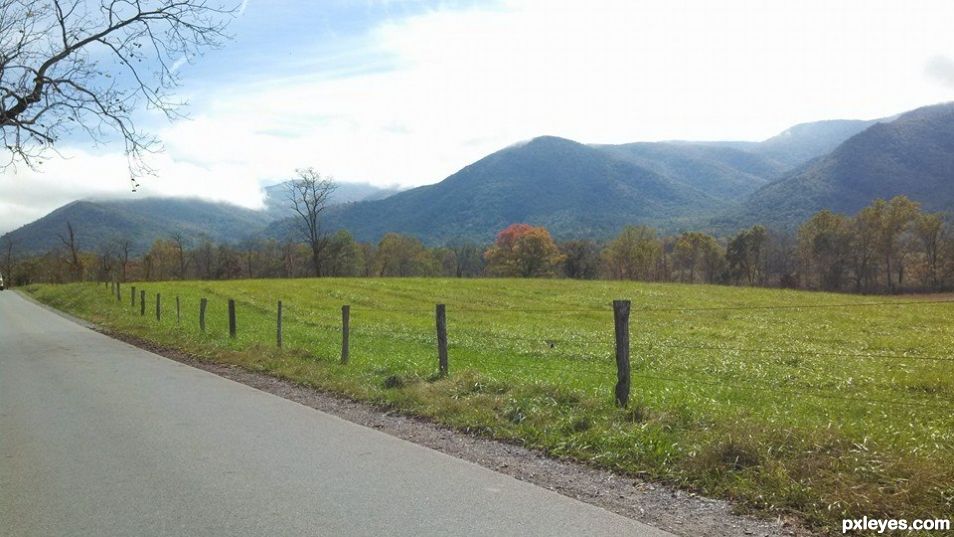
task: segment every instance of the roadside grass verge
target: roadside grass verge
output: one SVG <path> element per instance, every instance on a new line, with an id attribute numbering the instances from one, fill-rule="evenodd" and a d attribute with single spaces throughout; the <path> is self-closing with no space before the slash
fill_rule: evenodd
<path id="1" fill-rule="evenodd" d="M 25 289 L 36 299 L 112 330 L 187 352 L 205 360 L 233 364 L 434 420 L 438 423 L 707 495 L 735 500 L 742 509 L 769 516 L 794 515 L 822 532 L 840 533 L 842 518 L 945 518 L 954 512 L 954 305 L 939 297 L 870 297 L 714 286 L 553 280 L 298 279 L 215 282 L 143 282 L 123 285 L 120 303 L 102 284 L 42 285 Z M 633 396 L 627 410 L 614 407 L 612 393 L 615 380 L 612 299 L 632 299 Z M 433 307 L 438 302 L 447 304 L 450 376 L 438 377 Z M 351 357 L 348 365 L 340 365 L 340 305 L 351 305 Z M 238 338 L 228 338 L 226 306 L 229 297 L 237 301 Z M 276 301 L 284 303 L 284 348 L 275 349 Z M 198 330 L 198 303 L 202 297 L 209 299 L 206 334 Z M 155 293 L 162 294 L 163 321 L 155 321 Z M 147 290 L 146 316 L 140 316 L 138 289 Z M 136 308 L 130 306 L 130 286 L 137 286 Z M 175 296 L 182 306 L 180 323 L 176 325 Z"/>

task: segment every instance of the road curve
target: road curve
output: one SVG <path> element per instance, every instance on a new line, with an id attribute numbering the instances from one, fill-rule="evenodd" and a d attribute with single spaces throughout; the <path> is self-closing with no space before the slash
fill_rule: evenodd
<path id="1" fill-rule="evenodd" d="M 89 330 L 12 292 L 0 292 L 0 535 L 14 537 L 49 536 L 414 536 L 664 536 L 668 533 L 512 478 L 164 358 Z"/>

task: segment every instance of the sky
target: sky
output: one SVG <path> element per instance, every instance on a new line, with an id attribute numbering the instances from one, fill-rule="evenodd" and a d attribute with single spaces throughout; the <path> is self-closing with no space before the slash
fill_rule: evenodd
<path id="1" fill-rule="evenodd" d="M 124 155 L 109 146 L 96 147 L 78 136 L 68 138 L 38 171 L 21 166 L 0 173 L 0 234 L 23 225 L 70 201 L 81 198 L 194 196 L 258 208 L 263 186 L 293 177 L 296 168 L 312 167 L 341 181 L 405 187 L 434 183 L 495 150 L 541 135 L 561 136 L 589 144 L 668 140 L 763 140 L 801 122 L 838 118 L 873 119 L 940 102 L 954 101 L 954 2 L 947 0 L 896 1 L 892 0 L 723 0 L 459 0 L 245 0 L 229 29 L 233 39 L 182 68 L 179 96 L 189 101 L 189 119 L 169 122 L 153 113 L 140 113 L 139 125 L 162 138 L 165 150 L 150 160 L 157 176 L 143 178 L 139 190 L 132 194 Z"/>

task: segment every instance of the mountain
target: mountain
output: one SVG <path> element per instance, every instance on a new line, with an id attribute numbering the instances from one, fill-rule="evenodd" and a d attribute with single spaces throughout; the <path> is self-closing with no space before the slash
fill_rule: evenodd
<path id="1" fill-rule="evenodd" d="M 606 153 L 662 175 L 667 176 L 723 201 L 735 201 L 782 175 L 787 168 L 777 161 L 750 150 L 713 144 L 699 144 L 688 142 L 663 142 L 659 143 L 636 143 L 617 145 L 594 146 Z"/>
<path id="2" fill-rule="evenodd" d="M 482 241 L 491 240 L 496 232 L 515 221 L 545 226 L 558 237 L 579 236 L 602 237 L 616 232 L 627 224 L 654 224 L 673 223 L 690 214 L 715 211 L 723 205 L 718 198 L 688 184 L 638 165 L 631 159 L 616 156 L 612 152 L 556 137 L 539 137 L 529 142 L 505 148 L 466 167 L 437 184 L 411 189 L 378 201 L 368 201 L 344 205 L 330 215 L 334 226 L 348 229 L 358 240 L 376 240 L 389 231 L 412 234 L 435 244 L 459 236 Z"/>
<path id="3" fill-rule="evenodd" d="M 782 227 L 792 227 L 823 208 L 851 215 L 878 198 L 887 199 L 897 195 L 905 195 L 921 203 L 926 210 L 951 212 L 954 207 L 954 102 L 921 108 L 901 115 L 892 121 L 874 124 L 841 144 L 829 154 L 797 168 L 779 180 L 763 187 L 751 195 L 742 206 L 721 219 L 721 223 L 761 223 Z"/>
<path id="4" fill-rule="evenodd" d="M 157 238 L 169 238 L 177 232 L 194 241 L 206 238 L 216 242 L 237 242 L 262 232 L 269 222 L 288 217 L 290 211 L 284 196 L 284 183 L 265 188 L 265 210 L 255 211 L 230 204 L 183 198 L 149 198 L 134 200 L 83 200 L 70 203 L 31 223 L 3 235 L 16 243 L 18 251 L 24 254 L 42 253 L 63 245 L 58 236 L 66 233 L 66 223 L 71 222 L 82 250 L 95 251 L 121 237 L 133 240 L 133 251 L 138 254 L 147 250 Z M 367 199 L 383 199 L 399 190 L 395 188 L 382 188 L 360 183 L 339 183 L 331 203 L 346 203 Z"/>
<path id="5" fill-rule="evenodd" d="M 497 231 L 516 221 L 546 226 L 558 238 L 607 238 L 629 224 L 647 224 L 668 232 L 698 228 L 727 234 L 755 222 L 780 227 L 795 225 L 823 207 L 851 213 L 877 197 L 907 194 L 934 210 L 949 210 L 954 201 L 951 105 L 938 105 L 888 119 L 869 121 L 837 120 L 800 124 L 762 142 L 722 141 L 698 142 L 677 141 L 612 145 L 588 145 L 548 135 L 502 149 L 471 164 L 438 183 L 400 192 L 357 183 L 340 183 L 327 212 L 327 227 L 348 229 L 359 241 L 376 241 L 389 231 L 411 234 L 433 245 L 457 238 L 491 241 Z M 85 201 L 73 203 L 9 234 L 26 250 L 37 253 L 57 246 L 67 220 L 75 224 L 83 249 L 92 250 L 121 235 L 135 238 L 138 252 L 147 248 L 156 239 L 180 232 L 193 239 L 202 236 L 231 243 L 256 234 L 285 239 L 292 233 L 295 219 L 287 205 L 284 183 L 264 188 L 264 211 L 255 211 L 197 200 L 151 199 L 132 201 Z"/>
<path id="6" fill-rule="evenodd" d="M 402 192 L 380 201 L 353 203 L 339 208 L 330 215 L 332 226 L 347 229 L 359 240 L 375 241 L 389 231 L 412 234 L 431 244 L 459 237 L 483 241 L 491 240 L 495 232 L 515 221 L 547 226 L 556 237 L 607 237 L 628 224 L 649 224 L 667 231 L 699 226 L 716 214 L 727 214 L 749 195 L 784 176 L 792 168 L 823 155 L 877 121 L 832 120 L 797 125 L 763 142 L 663 142 L 589 146 L 561 138 L 543 137 L 502 150 L 476 162 L 439 183 Z M 290 231 L 290 222 L 276 222 L 268 231 L 272 236 L 283 237 Z"/>
<path id="7" fill-rule="evenodd" d="M 874 124 L 881 122 L 890 121 L 895 118 L 884 118 L 873 120 L 827 120 L 797 124 L 774 136 L 761 142 L 743 141 L 681 141 L 628 144 L 616 147 L 641 146 L 661 146 L 687 152 L 683 155 L 692 158 L 692 152 L 707 148 L 719 148 L 732 151 L 722 155 L 716 153 L 702 154 L 696 153 L 695 157 L 702 157 L 704 161 L 714 157 L 717 161 L 728 159 L 729 164 L 744 171 L 754 172 L 756 176 L 772 177 L 772 170 L 787 171 L 818 157 L 825 156 L 843 142 Z M 738 155 L 747 155 L 756 159 L 755 163 L 746 164 L 738 160 Z M 755 170 L 750 167 L 754 165 L 759 166 L 769 165 L 772 169 Z"/>
<path id="8" fill-rule="evenodd" d="M 42 253 L 63 245 L 59 237 L 66 234 L 67 221 L 73 226 L 80 248 L 87 251 L 96 251 L 118 239 L 125 238 L 132 240 L 134 253 L 144 252 L 157 238 L 168 238 L 178 232 L 193 240 L 205 237 L 217 242 L 236 242 L 263 229 L 268 221 L 263 213 L 228 204 L 181 198 L 149 198 L 140 200 L 104 201 L 78 201 L 68 204 L 33 222 L 8 233 L 3 238 L 13 240 L 19 252 L 25 254 Z"/>
<path id="9" fill-rule="evenodd" d="M 777 162 L 786 168 L 792 168 L 815 158 L 826 155 L 850 138 L 877 123 L 890 120 L 879 119 L 867 121 L 863 120 L 831 120 L 799 124 L 750 148 L 751 152 Z"/>
<path id="10" fill-rule="evenodd" d="M 337 182 L 336 188 L 329 200 L 329 205 L 333 205 L 364 201 L 384 199 L 400 191 L 398 187 L 379 187 L 366 183 Z M 288 181 L 265 187 L 264 192 L 264 203 L 266 215 L 270 220 L 276 220 L 294 215 L 289 205 L 287 194 Z"/>

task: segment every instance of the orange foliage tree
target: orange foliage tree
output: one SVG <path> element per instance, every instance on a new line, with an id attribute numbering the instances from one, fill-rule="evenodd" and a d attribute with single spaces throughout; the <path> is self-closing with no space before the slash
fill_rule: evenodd
<path id="1" fill-rule="evenodd" d="M 495 243 L 485 252 L 484 257 L 488 264 L 487 268 L 490 273 L 499 276 L 542 277 L 554 275 L 556 267 L 566 258 L 561 253 L 548 231 L 543 227 L 537 227 L 526 224 L 513 224 L 498 233 Z"/>

